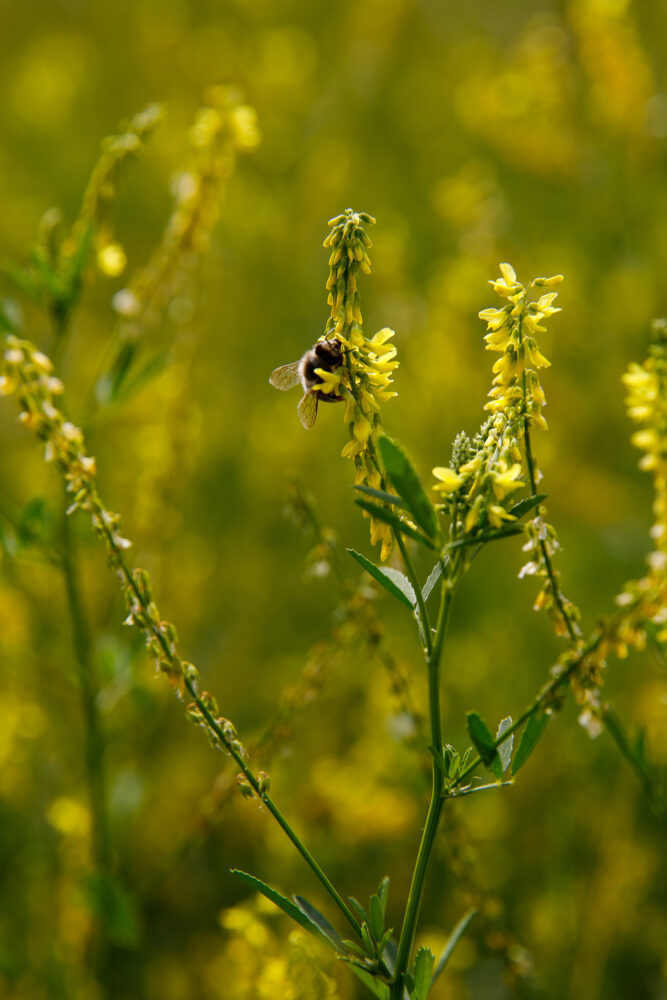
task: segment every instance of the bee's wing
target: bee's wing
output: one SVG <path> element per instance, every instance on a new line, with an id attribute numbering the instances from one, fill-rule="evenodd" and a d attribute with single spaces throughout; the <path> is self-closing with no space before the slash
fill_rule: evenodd
<path id="1" fill-rule="evenodd" d="M 318 398 L 313 391 L 308 391 L 303 396 L 297 407 L 298 414 L 304 428 L 308 429 L 312 428 L 315 423 L 318 409 Z"/>
<path id="2" fill-rule="evenodd" d="M 275 387 L 281 390 L 289 390 L 297 385 L 301 384 L 300 369 L 301 361 L 298 361 L 276 368 L 271 374 L 269 378 L 270 383 Z"/>

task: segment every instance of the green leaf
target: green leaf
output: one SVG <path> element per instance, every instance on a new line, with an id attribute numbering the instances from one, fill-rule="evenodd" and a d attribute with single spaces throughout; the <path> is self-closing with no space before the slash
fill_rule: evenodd
<path id="1" fill-rule="evenodd" d="M 369 921 L 369 917 L 364 908 L 361 904 L 355 897 L 349 896 L 348 899 L 360 922 L 361 923 Z"/>
<path id="2" fill-rule="evenodd" d="M 361 926 L 361 936 L 363 944 L 369 957 L 374 958 L 375 956 L 375 948 L 373 938 L 368 924 L 365 921 Z"/>
<path id="3" fill-rule="evenodd" d="M 366 485 L 358 485 L 353 488 L 378 500 L 404 508 L 408 507 L 402 498 L 388 492 L 370 487 Z"/>
<path id="4" fill-rule="evenodd" d="M 467 929 L 477 912 L 477 910 L 473 908 L 468 911 L 456 925 L 451 934 L 436 967 L 431 980 L 431 988 L 445 968 L 458 942 Z"/>
<path id="5" fill-rule="evenodd" d="M 377 979 L 367 972 L 361 969 L 357 966 L 353 964 L 349 964 L 349 966 L 358 979 L 369 989 L 378 1000 L 389 1000 L 389 986 L 385 983 Z"/>
<path id="6" fill-rule="evenodd" d="M 512 766 L 511 772 L 514 776 L 525 763 L 533 752 L 547 725 L 548 717 L 545 713 L 534 713 L 528 720 L 522 733 Z"/>
<path id="7" fill-rule="evenodd" d="M 378 888 L 376 893 L 382 904 L 383 920 L 386 912 L 386 907 L 390 882 L 389 876 L 385 876 L 382 880 Z"/>
<path id="8" fill-rule="evenodd" d="M 303 897 L 296 895 L 292 898 L 302 912 L 320 931 L 324 937 L 333 947 L 336 952 L 340 954 L 346 954 L 346 950 L 342 940 L 335 929 L 323 915 L 307 900 Z"/>
<path id="9" fill-rule="evenodd" d="M 467 546 L 478 545 L 502 538 L 514 536 L 523 532 L 523 527 L 516 525 L 512 525 L 492 532 L 464 537 L 448 544 L 447 548 L 451 550 Z"/>
<path id="10" fill-rule="evenodd" d="M 509 513 L 518 519 L 522 517 L 526 513 L 534 508 L 547 499 L 548 495 L 546 494 L 536 494 L 523 499 L 517 503 L 510 509 Z"/>
<path id="11" fill-rule="evenodd" d="M 348 553 L 379 583 L 394 597 L 412 610 L 416 601 L 414 590 L 405 576 L 399 571 L 378 567 L 364 556 L 352 549 L 347 549 Z"/>
<path id="12" fill-rule="evenodd" d="M 513 734 L 497 746 L 497 751 L 502 764 L 502 774 L 506 771 L 511 761 L 514 741 Z M 507 717 L 500 721 L 496 735 L 496 742 L 501 738 L 506 731 L 512 727 L 513 721 L 511 717 Z"/>
<path id="13" fill-rule="evenodd" d="M 430 949 L 421 947 L 418 951 L 415 959 L 414 968 L 414 987 L 411 995 L 413 1000 L 426 1000 L 431 984 L 432 973 L 435 957 Z"/>
<path id="14" fill-rule="evenodd" d="M 439 538 L 440 532 L 436 512 L 427 495 L 416 472 L 401 447 L 386 435 L 381 435 L 378 444 L 383 464 L 390 480 L 397 493 L 404 499 L 417 524 L 421 527 L 429 538 Z"/>
<path id="15" fill-rule="evenodd" d="M 475 712 L 468 712 L 467 717 L 467 728 L 472 741 L 485 767 L 489 770 L 498 778 L 502 777 L 502 765 L 495 745 L 495 741 L 490 731 L 479 714 Z"/>
<path id="16" fill-rule="evenodd" d="M 372 894 L 369 900 L 369 911 L 370 921 L 369 923 L 370 929 L 376 941 L 380 941 L 384 932 L 384 909 L 380 899 L 376 894 Z"/>
<path id="17" fill-rule="evenodd" d="M 132 369 L 127 377 L 120 383 L 115 386 L 115 400 L 119 401 L 127 399 L 142 387 L 163 372 L 167 366 L 169 355 L 169 350 L 160 350 L 151 355 L 138 370 Z"/>
<path id="18" fill-rule="evenodd" d="M 370 502 L 362 500 L 355 500 L 356 504 L 369 513 L 375 518 L 389 524 L 394 530 L 406 535 L 421 544 L 431 549 L 435 548 L 434 543 L 411 525 L 407 523 L 386 508 Z"/>
<path id="19" fill-rule="evenodd" d="M 333 944 L 333 940 L 299 907 L 286 897 L 256 877 L 236 869 L 232 869 L 231 873 L 236 875 L 258 892 L 262 894 L 272 902 L 298 924 L 312 934 L 329 944 Z M 335 937 L 340 943 L 343 953 L 345 953 L 345 947 L 333 928 L 331 928 Z M 334 945 L 336 951 L 339 952 L 339 947 Z"/>
<path id="20" fill-rule="evenodd" d="M 436 584 L 442 575 L 442 562 L 440 559 L 434 566 L 425 583 L 422 589 L 422 596 L 424 601 L 427 600 Z"/>

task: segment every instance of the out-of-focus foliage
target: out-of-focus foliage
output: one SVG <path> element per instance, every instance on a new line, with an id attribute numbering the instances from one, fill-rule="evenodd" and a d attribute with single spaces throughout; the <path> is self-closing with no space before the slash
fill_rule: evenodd
<path id="1" fill-rule="evenodd" d="M 342 890 L 364 898 L 391 871 L 390 923 L 399 920 L 427 799 L 427 779 L 410 745 L 426 689 L 409 628 L 392 613 L 379 655 L 350 609 L 357 573 L 348 566 L 344 613 L 325 535 L 314 541 L 284 509 L 292 472 L 317 496 L 319 518 L 346 544 L 365 551 L 367 533 L 352 502 L 343 423 L 324 406 L 314 431 L 304 432 L 290 403 L 266 383 L 271 369 L 296 358 L 323 332 L 326 319 L 326 220 L 351 204 L 374 213 L 373 270 L 360 289 L 368 328 L 393 327 L 402 363 L 383 422 L 407 443 L 422 471 L 447 463 L 453 434 L 476 429 L 490 380 L 479 313 L 500 260 L 512 260 L 520 276 L 564 272 L 559 315 L 546 338 L 552 366 L 544 377 L 550 433 L 535 435 L 551 514 L 564 548 L 559 560 L 566 592 L 588 615 L 587 632 L 627 579 L 641 576 L 651 516 L 649 479 L 637 471 L 619 377 L 630 361 L 644 358 L 650 318 L 666 312 L 667 247 L 665 5 L 614 0 L 449 4 L 428 0 L 296 3 L 292 0 L 120 0 L 116 4 L 13 4 L 3 14 L 0 256 L 24 266 L 46 210 L 56 205 L 71 227 L 102 137 L 154 99 L 165 103 L 166 120 L 120 180 L 96 274 L 89 275 L 61 363 L 70 418 L 85 424 L 101 487 L 154 579 L 160 607 L 180 627 L 181 643 L 249 745 L 258 741 L 257 766 L 270 758 L 273 790 Z M 255 871 L 280 888 L 316 896 L 311 877 L 260 807 L 239 797 L 232 776 L 183 718 L 132 632 L 119 626 L 126 613 L 84 518 L 74 522 L 86 612 L 93 627 L 98 709 L 105 741 L 112 886 L 91 879 L 91 818 L 86 787 L 85 736 L 63 577 L 51 558 L 61 535 L 62 488 L 7 402 L 1 420 L 0 733 L 0 994 L 21 1000 L 100 997 L 91 975 L 98 908 L 106 908 L 111 951 L 107 995 L 156 999 L 357 996 L 352 980 L 292 930 L 245 893 L 228 868 Z M 513 788 L 460 801 L 445 819 L 425 902 L 422 942 L 437 950 L 471 900 L 482 910 L 432 995 L 455 1000 L 527 996 L 657 1000 L 664 995 L 665 896 L 664 828 L 609 739 L 589 740 L 570 705 L 549 729 Z M 234 82 L 257 111 L 263 142 L 229 175 L 208 252 L 142 337 L 134 363 L 146 376 L 113 404 L 95 384 L 118 337 L 118 293 L 152 260 L 175 197 L 188 199 L 189 130 L 207 86 Z M 537 691 L 558 651 L 547 624 L 531 612 L 532 584 L 514 582 L 523 557 L 510 540 L 491 551 L 460 593 L 444 667 L 446 740 L 463 745 L 465 712 L 474 705 L 489 719 L 516 713 Z M 648 652 L 610 667 L 605 689 L 631 727 L 644 726 L 651 760 L 667 765 L 665 673 Z M 44 314 L 3 278 L 1 294 L 21 303 L 27 335 L 51 353 L 55 335 Z"/>

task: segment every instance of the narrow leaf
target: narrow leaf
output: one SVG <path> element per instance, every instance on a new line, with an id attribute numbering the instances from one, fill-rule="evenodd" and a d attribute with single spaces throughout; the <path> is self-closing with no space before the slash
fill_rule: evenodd
<path id="1" fill-rule="evenodd" d="M 404 500 L 400 497 L 383 490 L 373 488 L 366 485 L 356 485 L 354 489 L 378 500 L 404 508 L 407 506 Z"/>
<path id="2" fill-rule="evenodd" d="M 349 896 L 348 899 L 360 922 L 361 923 L 368 922 L 369 918 L 364 908 L 361 904 L 355 897 Z"/>
<path id="3" fill-rule="evenodd" d="M 389 971 L 393 974 L 395 967 L 397 955 L 397 944 L 395 938 L 390 936 L 384 947 L 383 960 Z"/>
<path id="4" fill-rule="evenodd" d="M 497 747 L 497 751 L 502 764 L 503 774 L 507 769 L 511 761 L 512 755 L 514 738 L 512 734 Z M 511 717 L 507 717 L 500 721 L 496 735 L 496 742 L 501 738 L 506 731 L 512 727 L 513 721 Z"/>
<path id="5" fill-rule="evenodd" d="M 480 715 L 475 712 L 468 712 L 467 717 L 467 728 L 472 741 L 484 765 L 488 769 L 498 778 L 502 777 L 502 765 L 495 746 L 495 741 L 491 733 Z"/>
<path id="6" fill-rule="evenodd" d="M 372 894 L 369 901 L 370 929 L 376 941 L 380 941 L 384 932 L 384 913 L 381 901 L 377 895 Z"/>
<path id="7" fill-rule="evenodd" d="M 390 594 L 412 610 L 416 601 L 413 589 L 406 577 L 398 571 L 378 567 L 364 556 L 352 549 L 347 549 L 348 553 Z M 402 578 L 407 587 L 398 583 L 396 577 Z"/>
<path id="8" fill-rule="evenodd" d="M 425 602 L 430 595 L 434 587 L 442 575 L 442 564 L 440 559 L 434 566 L 422 589 L 422 596 Z"/>
<path id="9" fill-rule="evenodd" d="M 634 748 L 631 744 L 627 732 L 620 718 L 611 708 L 607 708 L 603 715 L 603 721 L 609 733 L 620 751 L 627 760 L 643 784 L 645 790 L 651 797 L 654 793 L 653 781 L 644 757 L 643 737 L 639 739 Z"/>
<path id="10" fill-rule="evenodd" d="M 436 512 L 427 495 L 415 470 L 400 446 L 386 435 L 381 435 L 378 442 L 382 460 L 388 476 L 397 492 L 405 501 L 416 522 L 430 538 L 437 538 L 440 534 Z"/>
<path id="11" fill-rule="evenodd" d="M 236 875 L 249 885 L 256 891 L 261 893 L 307 931 L 322 939 L 322 934 L 314 923 L 290 900 L 256 877 L 236 869 L 232 869 L 231 873 Z M 327 943 L 331 942 L 327 938 Z"/>
<path id="12" fill-rule="evenodd" d="M 523 533 L 523 527 L 516 525 L 512 525 L 495 531 L 482 534 L 464 537 L 448 544 L 447 549 L 453 549 L 475 545 L 480 545 L 495 540 Z"/>
<path id="13" fill-rule="evenodd" d="M 523 499 L 517 503 L 510 509 L 509 513 L 518 519 L 522 517 L 526 513 L 534 508 L 547 499 L 548 494 L 536 494 Z"/>
<path id="14" fill-rule="evenodd" d="M 328 941 L 339 954 L 345 954 L 346 950 L 342 940 L 335 929 L 323 915 L 307 900 L 300 896 L 296 895 L 292 898 L 302 912 L 321 932 Z"/>
<path id="15" fill-rule="evenodd" d="M 350 963 L 349 966 L 358 979 L 369 989 L 378 1000 L 389 1000 L 389 986 L 374 977 L 369 973 Z"/>
<path id="16" fill-rule="evenodd" d="M 386 508 L 370 502 L 362 500 L 355 500 L 356 504 L 369 513 L 375 518 L 388 524 L 397 531 L 408 536 L 428 548 L 434 549 L 435 545 L 429 538 Z"/>
<path id="17" fill-rule="evenodd" d="M 431 979 L 431 988 L 445 968 L 458 942 L 465 932 L 478 911 L 472 907 L 463 917 L 454 928 L 448 940 Z"/>
<path id="18" fill-rule="evenodd" d="M 430 988 L 433 968 L 435 957 L 429 948 L 420 948 L 417 953 L 414 966 L 414 990 L 412 996 L 414 1000 L 427 1000 L 427 996 Z"/>
<path id="19" fill-rule="evenodd" d="M 529 718 L 521 736 L 512 766 L 512 775 L 515 775 L 518 771 L 525 763 L 533 752 L 547 725 L 548 717 L 545 713 L 536 713 Z"/>
<path id="20" fill-rule="evenodd" d="M 382 880 L 377 890 L 377 895 L 382 904 L 383 910 L 383 918 L 386 911 L 386 907 L 390 882 L 389 876 L 385 876 Z"/>

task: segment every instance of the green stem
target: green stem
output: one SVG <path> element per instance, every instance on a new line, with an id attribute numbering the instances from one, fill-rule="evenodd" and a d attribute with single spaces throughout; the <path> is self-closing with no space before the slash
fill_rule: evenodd
<path id="1" fill-rule="evenodd" d="M 266 792 L 261 790 L 258 780 L 241 755 L 229 742 L 222 729 L 200 696 L 195 684 L 186 677 L 185 686 L 206 721 L 208 728 L 214 733 L 253 789 L 259 800 L 263 802 L 270 813 L 326 890 L 336 905 L 360 938 L 361 926 L 352 912 L 321 867 L 290 825 L 278 807 Z M 106 525 L 104 531 L 107 542 L 113 550 L 126 582 L 143 608 L 145 608 L 143 597 L 130 571 L 114 541 L 112 533 Z M 147 615 L 148 628 L 155 639 L 160 645 L 166 657 L 171 660 L 173 655 L 165 636 L 153 624 Z"/>
<path id="2" fill-rule="evenodd" d="M 105 894 L 110 870 L 110 847 L 106 803 L 106 786 L 104 762 L 104 742 L 96 701 L 97 692 L 94 676 L 92 641 L 81 595 L 76 556 L 69 516 L 63 514 L 63 549 L 61 562 L 72 629 L 72 636 L 81 700 L 84 727 L 86 772 L 92 822 L 92 853 L 94 870 L 100 881 L 100 892 Z M 103 914 L 98 924 L 95 961 L 99 981 L 106 995 L 110 996 L 107 971 L 109 943 L 105 918 Z"/>
<path id="3" fill-rule="evenodd" d="M 457 578 L 448 579 L 444 574 L 444 566 L 441 588 L 441 600 L 435 638 L 427 658 L 429 677 L 429 703 L 432 746 L 434 758 L 432 769 L 432 791 L 423 833 L 416 860 L 397 951 L 393 983 L 391 987 L 390 1000 L 402 1000 L 404 990 L 403 978 L 408 966 L 422 900 L 426 875 L 438 828 L 443 806 L 441 771 L 435 761 L 442 758 L 443 746 L 440 698 L 440 665 L 443 644 Z"/>
<path id="4" fill-rule="evenodd" d="M 567 630 L 571 642 L 576 643 L 581 637 L 579 630 L 567 611 L 558 583 L 552 563 L 546 540 L 540 540 L 539 545 L 554 599 Z M 527 386 L 525 368 L 522 374 L 522 386 L 524 410 L 523 423 L 526 463 L 532 496 L 537 496 L 535 464 L 532 452 L 529 417 L 525 410 L 525 405 L 527 397 Z M 519 342 L 522 343 L 522 330 L 523 312 L 518 323 Z"/>

